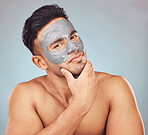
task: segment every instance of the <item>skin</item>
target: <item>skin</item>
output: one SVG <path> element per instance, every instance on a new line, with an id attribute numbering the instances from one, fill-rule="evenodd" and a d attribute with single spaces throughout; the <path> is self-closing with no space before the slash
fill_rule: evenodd
<path id="1" fill-rule="evenodd" d="M 47 59 L 51 62 L 55 64 L 60 64 L 65 62 L 66 61 L 67 61 L 68 56 L 71 52 L 76 50 L 77 49 L 82 52 L 84 51 L 84 47 L 82 42 L 80 38 L 78 37 L 76 38 L 78 39 L 74 41 L 71 39 L 75 39 L 74 36 L 79 36 L 78 35 L 74 33 L 77 33 L 71 23 L 65 19 L 61 19 L 54 22 L 42 32 L 40 40 L 40 44 L 43 52 Z"/>
<path id="2" fill-rule="evenodd" d="M 40 56 L 33 56 L 32 59 L 35 64 L 40 68 L 47 71 L 47 75 L 30 80 L 30 81 L 18 84 L 12 91 L 9 98 L 8 105 L 8 120 L 6 130 L 6 135 L 60 135 L 120 135 L 144 135 L 144 129 L 142 121 L 136 102 L 133 91 L 129 83 L 125 79 L 120 76 L 111 75 L 106 73 L 99 72 L 95 72 L 91 63 L 86 60 L 86 55 L 82 53 L 82 58 L 78 61 L 69 62 L 74 56 L 81 53 L 77 50 L 71 52 L 68 56 L 68 60 L 61 64 L 54 64 L 47 60 L 40 48 Z M 37 47 L 40 47 L 40 38 L 43 30 L 50 26 L 50 24 L 59 19 L 64 19 L 62 18 L 58 18 L 53 20 L 48 24 L 39 32 L 37 37 L 34 42 Z"/>

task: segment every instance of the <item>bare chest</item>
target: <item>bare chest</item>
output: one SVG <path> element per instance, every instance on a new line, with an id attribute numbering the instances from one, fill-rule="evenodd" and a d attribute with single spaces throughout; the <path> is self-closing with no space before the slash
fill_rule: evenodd
<path id="1" fill-rule="evenodd" d="M 108 113 L 108 108 L 106 104 L 102 101 L 101 100 L 99 101 L 94 103 L 93 107 L 90 110 L 86 115 L 77 128 L 74 135 L 104 135 L 105 133 L 105 126 Z M 67 108 L 65 108 L 59 104 L 53 104 L 49 99 L 45 98 L 43 100 L 38 103 L 37 107 L 37 111 L 40 118 L 44 126 L 45 127 L 49 126 L 52 122 L 56 120 L 56 118 Z"/>

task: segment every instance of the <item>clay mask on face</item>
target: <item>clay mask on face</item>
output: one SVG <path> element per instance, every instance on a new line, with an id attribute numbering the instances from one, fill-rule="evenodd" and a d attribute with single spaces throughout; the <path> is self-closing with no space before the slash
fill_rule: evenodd
<path id="1" fill-rule="evenodd" d="M 55 64 L 59 64 L 63 63 L 67 60 L 68 56 L 68 54 L 77 49 L 80 51 L 85 51 L 84 48 L 83 44 L 80 38 L 74 42 L 71 41 L 70 38 L 71 35 L 69 34 L 74 31 L 76 31 L 75 30 L 71 23 L 65 19 L 59 19 L 61 20 L 57 20 L 49 25 L 49 27 L 48 27 L 43 31 L 41 35 L 40 42 L 41 48 L 46 58 L 51 62 Z M 59 40 L 57 39 L 62 39 L 66 41 L 66 45 L 65 46 L 61 48 L 56 50 L 51 50 L 51 52 L 48 48 L 50 44 L 54 41 Z"/>

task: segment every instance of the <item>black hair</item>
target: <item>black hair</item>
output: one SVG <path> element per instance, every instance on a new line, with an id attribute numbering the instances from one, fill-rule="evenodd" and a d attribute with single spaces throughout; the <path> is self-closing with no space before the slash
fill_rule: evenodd
<path id="1" fill-rule="evenodd" d="M 54 4 L 52 5 L 46 5 L 39 8 L 32 13 L 32 14 L 25 22 L 22 33 L 22 39 L 26 47 L 30 50 L 33 55 L 34 55 L 34 41 L 37 36 L 38 31 L 40 30 L 47 24 L 52 20 L 59 17 L 62 17 L 68 20 L 68 17 L 66 13 L 62 7 L 61 9 L 58 5 Z"/>

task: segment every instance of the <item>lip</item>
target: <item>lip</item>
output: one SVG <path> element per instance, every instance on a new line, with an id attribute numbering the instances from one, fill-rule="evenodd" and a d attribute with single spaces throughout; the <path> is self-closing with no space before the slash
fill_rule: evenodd
<path id="1" fill-rule="evenodd" d="M 75 56 L 71 58 L 69 62 L 77 62 L 81 60 L 82 60 L 83 53 L 80 53 Z"/>

